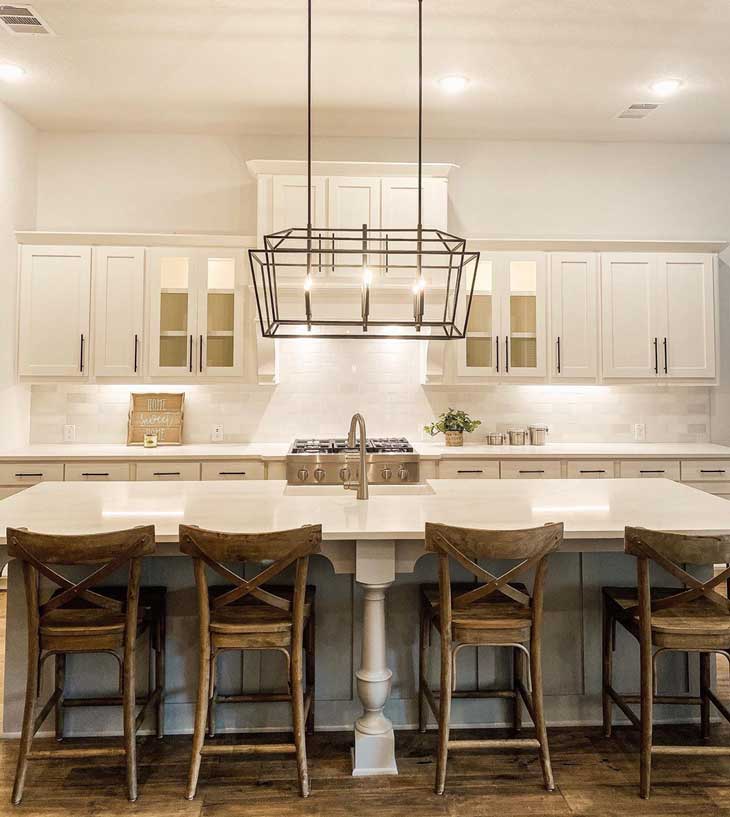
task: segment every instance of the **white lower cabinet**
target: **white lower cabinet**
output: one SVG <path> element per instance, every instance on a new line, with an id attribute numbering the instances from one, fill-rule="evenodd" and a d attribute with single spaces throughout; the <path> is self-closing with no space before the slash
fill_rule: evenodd
<path id="1" fill-rule="evenodd" d="M 619 463 L 620 475 L 621 478 L 662 478 L 680 481 L 680 462 L 677 460 L 624 460 Z"/>
<path id="2" fill-rule="evenodd" d="M 459 460 L 455 460 L 449 459 L 440 461 L 438 468 L 439 478 L 446 479 L 500 479 L 499 461 Z"/>
<path id="3" fill-rule="evenodd" d="M 689 460 L 681 462 L 681 477 L 683 481 L 705 482 L 710 481 L 715 482 L 730 481 L 730 461 L 712 460 Z"/>
<path id="4" fill-rule="evenodd" d="M 63 463 L 53 462 L 21 462 L 0 463 L 0 485 L 11 486 L 28 486 L 45 481 L 64 481 L 64 468 Z"/>
<path id="5" fill-rule="evenodd" d="M 199 481 L 201 472 L 201 462 L 184 462 L 176 461 L 170 462 L 138 462 L 136 468 L 136 481 Z"/>
<path id="6" fill-rule="evenodd" d="M 598 460 L 594 461 L 583 460 L 579 461 L 567 461 L 567 478 L 572 479 L 609 479 L 615 477 L 615 465 L 613 460 Z"/>
<path id="7" fill-rule="evenodd" d="M 265 470 L 263 462 L 259 461 L 246 460 L 244 461 L 223 461 L 203 462 L 201 468 L 201 477 L 203 481 L 226 480 L 265 480 Z"/>
<path id="8" fill-rule="evenodd" d="M 505 461 L 503 460 L 500 465 L 501 475 L 502 479 L 557 479 L 561 478 L 561 460 L 522 460 L 524 461 L 513 460 Z"/>
<path id="9" fill-rule="evenodd" d="M 65 463 L 65 481 L 128 481 L 130 477 L 130 463 L 90 461 L 84 462 Z"/>

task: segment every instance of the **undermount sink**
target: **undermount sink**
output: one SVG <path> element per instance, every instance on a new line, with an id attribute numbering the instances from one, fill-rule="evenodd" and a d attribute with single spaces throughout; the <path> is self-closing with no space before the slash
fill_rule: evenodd
<path id="1" fill-rule="evenodd" d="M 369 493 L 370 497 L 379 496 L 424 495 L 431 495 L 435 492 L 428 483 L 413 483 L 411 484 L 383 484 L 369 485 Z M 350 496 L 355 497 L 355 492 L 346 490 L 340 485 L 288 485 L 284 491 L 284 495 L 289 496 Z"/>

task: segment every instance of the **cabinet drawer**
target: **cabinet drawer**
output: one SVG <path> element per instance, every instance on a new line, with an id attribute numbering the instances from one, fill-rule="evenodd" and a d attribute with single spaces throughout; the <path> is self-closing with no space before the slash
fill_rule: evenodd
<path id="1" fill-rule="evenodd" d="M 462 460 L 449 459 L 440 462 L 438 471 L 440 479 L 499 479 L 500 474 L 498 461 Z"/>
<path id="2" fill-rule="evenodd" d="M 200 481 L 200 462 L 176 462 L 137 462 L 136 477 L 137 481 Z"/>
<path id="3" fill-rule="evenodd" d="M 549 460 L 543 461 L 537 460 L 515 461 L 501 461 L 501 478 L 506 479 L 561 479 L 561 462 L 558 460 Z"/>
<path id="4" fill-rule="evenodd" d="M 63 481 L 63 474 L 64 470 L 63 463 L 33 462 L 14 462 L 9 463 L 0 463 L 0 485 L 30 485 L 45 481 Z"/>
<path id="5" fill-rule="evenodd" d="M 720 496 L 724 496 L 730 494 L 730 481 L 710 481 L 706 482 L 685 482 L 685 484 L 698 490 Z"/>
<path id="6" fill-rule="evenodd" d="M 106 462 L 86 462 L 82 463 L 65 463 L 65 481 L 128 481 L 130 477 L 130 463 Z"/>
<path id="7" fill-rule="evenodd" d="M 263 462 L 248 460 L 246 461 L 235 461 L 203 462 L 201 468 L 202 480 L 206 481 L 213 480 L 264 480 L 264 467 Z"/>
<path id="8" fill-rule="evenodd" d="M 679 461 L 673 460 L 625 460 L 620 462 L 620 474 L 621 478 L 665 478 L 677 481 L 680 481 L 680 465 Z"/>
<path id="9" fill-rule="evenodd" d="M 567 478 L 572 479 L 602 479 L 613 478 L 615 474 L 615 467 L 613 461 L 567 461 Z"/>
<path id="10" fill-rule="evenodd" d="M 712 460 L 705 461 L 695 460 L 681 462 L 681 476 L 683 481 L 730 481 L 730 461 Z"/>

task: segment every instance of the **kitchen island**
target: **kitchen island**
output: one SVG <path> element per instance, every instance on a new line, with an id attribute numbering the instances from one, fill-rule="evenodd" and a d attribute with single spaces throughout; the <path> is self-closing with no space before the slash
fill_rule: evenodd
<path id="1" fill-rule="evenodd" d="M 265 532 L 314 523 L 323 524 L 323 555 L 312 560 L 309 580 L 317 586 L 317 728 L 339 730 L 355 722 L 355 774 L 396 773 L 393 727 L 412 727 L 417 721 L 417 684 L 418 583 L 435 580 L 435 561 L 422 550 L 426 521 L 483 528 L 517 528 L 557 521 L 565 522 L 564 550 L 551 557 L 545 600 L 544 659 L 547 722 L 557 724 L 600 722 L 600 586 L 635 583 L 635 562 L 621 552 L 625 524 L 683 532 L 730 534 L 730 502 L 665 479 L 536 480 L 435 480 L 418 485 L 372 486 L 370 500 L 360 501 L 337 486 L 289 486 L 283 481 L 42 483 L 0 502 L 0 549 L 4 550 L 6 526 L 63 534 L 100 532 L 150 523 L 156 526 L 158 553 L 143 568 L 143 583 L 167 585 L 169 598 L 168 621 L 167 725 L 170 732 L 191 732 L 196 680 L 197 627 L 192 567 L 177 551 L 177 530 L 180 522 L 220 530 Z M 19 566 L 10 562 L 3 734 L 18 735 L 23 700 L 26 652 L 24 595 Z M 219 683 L 223 689 L 279 691 L 286 679 L 280 656 L 273 655 L 224 656 Z M 220 730 L 279 730 L 289 725 L 286 704 L 220 707 Z M 505 683 L 511 670 L 508 655 L 494 649 L 465 651 L 460 658 L 463 682 L 482 688 Z M 69 689 L 82 694 L 114 689 L 114 666 L 103 656 L 69 658 Z M 453 707 L 452 725 L 493 726 L 508 721 L 504 701 L 456 700 Z M 72 735 L 120 733 L 121 719 L 105 709 L 75 709 L 67 714 L 67 732 Z M 694 661 L 675 654 L 661 660 L 663 690 L 685 692 L 697 686 Z M 624 690 L 638 686 L 637 645 L 619 636 L 616 687 Z M 657 719 L 678 717 L 670 707 L 658 707 Z"/>

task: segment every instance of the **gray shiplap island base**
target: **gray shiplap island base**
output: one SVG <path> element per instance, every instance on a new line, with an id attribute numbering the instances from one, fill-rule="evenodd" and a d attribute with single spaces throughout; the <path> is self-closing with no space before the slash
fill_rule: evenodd
<path id="1" fill-rule="evenodd" d="M 63 534 L 90 533 L 148 524 L 156 525 L 159 555 L 144 564 L 143 583 L 168 586 L 168 645 L 166 721 L 170 733 L 191 733 L 196 686 L 197 616 L 191 564 L 177 551 L 177 527 L 182 522 L 220 530 L 261 532 L 320 522 L 323 527 L 323 555 L 311 561 L 310 581 L 317 586 L 317 729 L 342 729 L 355 724 L 354 774 L 396 773 L 393 727 L 415 727 L 417 720 L 418 583 L 435 580 L 434 558 L 423 554 L 424 524 L 428 521 L 482 528 L 519 528 L 563 520 L 566 534 L 563 551 L 551 557 L 545 600 L 544 657 L 546 708 L 549 724 L 590 724 L 601 722 L 600 587 L 635 584 L 635 562 L 621 553 L 623 530 L 627 524 L 684 532 L 730 534 L 730 502 L 671 481 L 622 479 L 594 481 L 572 480 L 437 480 L 422 486 L 373 487 L 368 502 L 338 488 L 287 488 L 284 482 L 94 483 L 43 483 L 0 502 L 0 550 L 4 551 L 6 526 Z M 24 691 L 26 644 L 24 594 L 20 567 L 12 561 L 9 571 L 3 731 L 8 737 L 19 733 Z M 219 680 L 221 690 L 285 690 L 285 670 L 280 655 L 248 653 L 224 655 Z M 290 723 L 287 704 L 220 706 L 218 731 L 287 729 Z M 462 683 L 481 688 L 508 683 L 511 663 L 505 650 L 489 649 L 463 651 L 459 658 Z M 67 693 L 101 694 L 115 689 L 115 666 L 107 656 L 81 656 L 69 658 Z M 66 715 L 67 735 L 120 734 L 122 717 L 114 709 L 71 709 Z M 454 700 L 451 723 L 472 726 L 504 726 L 508 719 L 504 701 Z M 671 654 L 660 665 L 660 689 L 669 692 L 688 692 L 698 686 L 693 659 Z M 638 649 L 628 636 L 619 635 L 616 686 L 620 690 L 638 690 Z M 658 707 L 657 720 L 687 717 L 668 707 Z M 52 668 L 45 667 L 43 698 L 52 687 Z M 657 572 L 654 580 L 673 585 L 674 580 Z M 454 580 L 467 579 L 455 565 Z"/>

